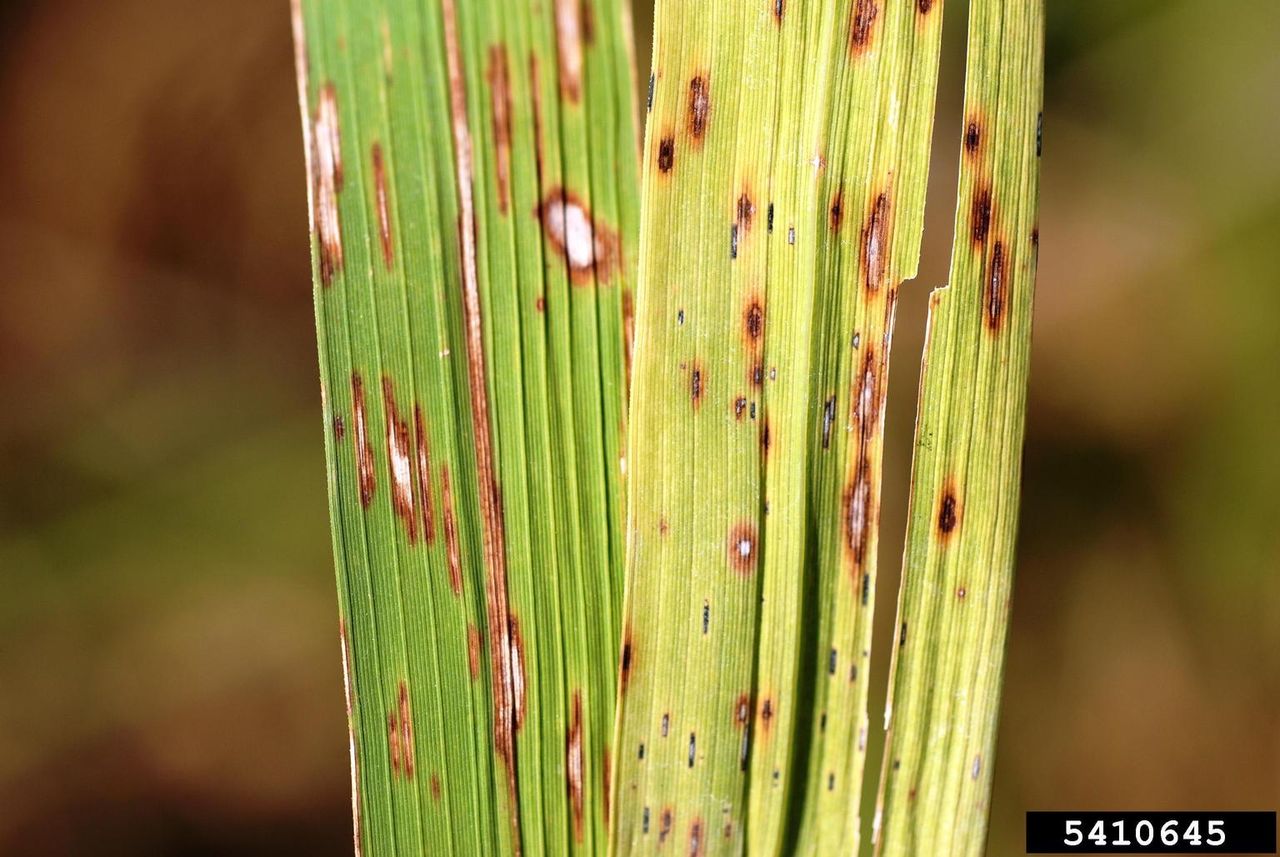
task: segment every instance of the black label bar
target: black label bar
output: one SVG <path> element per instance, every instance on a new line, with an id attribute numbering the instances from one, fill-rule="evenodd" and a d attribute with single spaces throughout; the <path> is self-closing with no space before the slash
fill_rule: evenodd
<path id="1" fill-rule="evenodd" d="M 1263 812 L 1111 812 L 1080 811 L 1076 812 L 1028 812 L 1026 816 L 1026 849 L 1029 854 L 1276 854 L 1276 815 L 1275 811 Z"/>

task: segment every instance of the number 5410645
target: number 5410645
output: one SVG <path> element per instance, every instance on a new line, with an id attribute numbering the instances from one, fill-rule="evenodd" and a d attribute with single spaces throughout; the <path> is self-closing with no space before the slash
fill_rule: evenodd
<path id="1" fill-rule="evenodd" d="M 1208 820 L 1202 836 L 1199 820 L 1191 820 L 1180 830 L 1178 820 L 1169 820 L 1160 825 L 1158 832 L 1153 821 L 1142 819 L 1134 824 L 1131 834 L 1133 838 L 1128 838 L 1125 820 L 1112 821 L 1109 825 L 1103 820 L 1096 821 L 1086 834 L 1081 820 L 1066 820 L 1063 844 L 1070 847 L 1081 846 L 1087 838 L 1093 845 L 1101 847 L 1110 846 L 1124 847 L 1131 845 L 1148 846 L 1154 843 L 1158 833 L 1160 843 L 1167 846 L 1184 845 L 1198 847 L 1203 844 L 1212 847 L 1224 845 L 1225 837 L 1222 820 Z M 1108 826 L 1112 829 L 1110 840 L 1108 836 Z"/>

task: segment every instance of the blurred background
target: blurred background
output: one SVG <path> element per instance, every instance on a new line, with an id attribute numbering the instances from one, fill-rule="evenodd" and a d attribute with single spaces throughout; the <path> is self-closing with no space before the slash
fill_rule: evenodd
<path id="1" fill-rule="evenodd" d="M 350 854 L 347 762 L 310 290 L 305 185 L 286 1 L 12 0 L 0 4 L 0 611 L 0 855 Z M 1280 165 L 1280 5 L 1268 0 L 1079 0 L 1049 3 L 1040 268 L 1019 561 L 989 853 L 1019 854 L 1026 808 L 1275 808 L 1280 802 Z M 891 387 L 882 564 L 898 566 L 926 293 L 946 278 L 959 141 L 965 8 L 951 0 L 924 250 L 919 279 L 902 289 Z M 880 623 L 888 634 L 896 583 L 886 576 L 880 587 Z M 650 12 L 637 8 L 643 58 Z"/>

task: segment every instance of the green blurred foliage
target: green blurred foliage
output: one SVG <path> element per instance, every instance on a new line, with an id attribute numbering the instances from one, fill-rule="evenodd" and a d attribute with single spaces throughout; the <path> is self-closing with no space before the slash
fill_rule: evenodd
<path id="1" fill-rule="evenodd" d="M 0 854 L 349 854 L 348 780 L 308 269 L 304 178 L 286 3 L 50 0 L 0 5 L 0 399 L 0 576 Z M 1191 0 L 1050 0 L 1039 285 L 1018 577 L 989 852 L 1019 853 L 1026 808 L 1273 807 L 1280 802 L 1280 447 L 1280 289 L 1280 211 L 1278 3 L 1244 0 L 1219 6 Z M 898 565 L 926 293 L 945 276 L 958 149 L 963 3 L 951 3 L 921 276 L 902 290 L 888 417 L 882 566 Z M 883 580 L 879 616 L 888 640 L 895 582 Z M 640 57 L 647 53 L 647 11 L 639 9 Z"/>

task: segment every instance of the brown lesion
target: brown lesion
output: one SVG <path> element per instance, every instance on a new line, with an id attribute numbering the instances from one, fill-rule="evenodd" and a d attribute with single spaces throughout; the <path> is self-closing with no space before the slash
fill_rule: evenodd
<path id="1" fill-rule="evenodd" d="M 850 32 L 849 41 L 851 54 L 856 58 L 868 51 L 876 36 L 877 30 L 876 24 L 880 10 L 877 0 L 855 0 L 850 15 Z"/>
<path id="2" fill-rule="evenodd" d="M 393 779 L 402 777 L 406 780 L 412 780 L 414 775 L 414 749 L 412 720 L 407 684 L 402 679 L 398 685 L 397 707 L 387 714 L 387 727 L 388 747 Z"/>
<path id="3" fill-rule="evenodd" d="M 748 297 L 743 312 L 743 327 L 747 348 L 756 352 L 759 348 L 763 341 L 765 317 L 763 299 L 758 291 L 753 291 Z"/>
<path id="4" fill-rule="evenodd" d="M 971 209 L 971 240 L 976 249 L 983 246 L 987 240 L 991 227 L 993 215 L 993 205 L 991 189 L 988 184 L 981 184 L 975 188 Z"/>
<path id="5" fill-rule="evenodd" d="M 744 520 L 733 526 L 729 533 L 727 543 L 727 552 L 730 568 L 742 576 L 749 576 L 754 573 L 758 562 L 759 548 L 758 530 L 754 522 Z"/>
<path id="6" fill-rule="evenodd" d="M 635 661 L 635 645 L 633 631 L 629 622 L 624 633 L 620 659 L 620 688 L 624 693 L 629 685 Z"/>
<path id="7" fill-rule="evenodd" d="M 689 857 L 703 857 L 706 853 L 706 847 L 704 823 L 701 818 L 696 818 L 691 822 L 689 836 Z"/>
<path id="8" fill-rule="evenodd" d="M 892 205 L 889 193 L 887 190 L 877 193 L 870 206 L 862 232 L 862 271 L 867 290 L 874 292 L 880 289 L 883 284 L 888 266 L 890 249 L 889 245 L 892 211 Z"/>
<path id="9" fill-rule="evenodd" d="M 656 164 L 660 172 L 665 175 L 670 173 L 673 169 L 675 156 L 675 144 L 674 137 L 668 134 L 661 137 L 658 143 Z"/>
<path id="10" fill-rule="evenodd" d="M 780 28 L 784 20 L 785 8 L 785 0 L 774 0 L 773 11 L 776 25 Z"/>
<path id="11" fill-rule="evenodd" d="M 572 283 L 579 286 L 606 285 L 613 280 L 621 265 L 621 240 L 617 231 L 598 221 L 579 195 L 561 187 L 553 187 L 535 210 L 548 244 L 565 263 Z"/>
<path id="12" fill-rule="evenodd" d="M 1003 241 L 997 239 L 993 244 L 987 272 L 984 302 L 986 327 L 993 334 L 999 333 L 1003 325 L 1006 313 L 1007 293 L 1007 268 L 1009 264 L 1008 255 Z"/>
<path id="13" fill-rule="evenodd" d="M 710 100 L 709 72 L 702 72 L 691 77 L 689 88 L 689 96 L 687 116 L 687 129 L 691 142 L 695 148 L 700 145 L 705 134 L 709 123 L 711 105 Z"/>
<path id="14" fill-rule="evenodd" d="M 769 695 L 762 696 L 758 717 L 758 722 L 760 727 L 761 737 L 766 738 L 770 736 L 773 728 L 773 720 L 776 713 L 774 699 Z"/>
<path id="15" fill-rule="evenodd" d="M 583 840 L 584 824 L 583 768 L 582 745 L 582 707 L 580 691 L 575 690 L 571 698 L 569 729 L 567 739 L 566 776 L 571 807 L 574 841 L 580 844 Z"/>
<path id="16" fill-rule="evenodd" d="M 863 577 L 870 542 L 876 518 L 876 495 L 872 462 L 872 448 L 879 424 L 881 400 L 883 393 L 880 375 L 882 367 L 875 347 L 868 343 L 863 350 L 863 357 L 852 403 L 852 422 L 856 430 L 856 441 L 852 456 L 853 463 L 842 493 L 842 514 L 845 537 L 844 546 L 856 584 Z"/>
<path id="17" fill-rule="evenodd" d="M 738 197 L 736 205 L 736 223 L 743 233 L 750 231 L 756 210 L 756 206 L 751 197 L 749 189 L 744 189 Z"/>
<path id="18" fill-rule="evenodd" d="M 772 446 L 773 440 L 770 421 L 767 415 L 761 419 L 760 428 L 760 446 L 762 455 L 767 458 Z"/>
<path id="19" fill-rule="evenodd" d="M 317 241 L 317 251 L 321 281 L 324 286 L 330 286 L 335 273 L 342 270 L 344 260 L 337 197 L 343 188 L 344 180 L 336 85 L 328 80 L 319 88 L 316 112 L 312 119 L 311 140 L 312 152 L 310 157 L 314 202 L 312 227 Z"/>
<path id="20" fill-rule="evenodd" d="M 414 503 L 415 494 L 413 480 L 414 469 L 411 463 L 410 434 L 408 423 L 401 416 L 397 407 L 393 384 L 389 377 L 383 375 L 382 386 L 386 432 L 386 446 L 393 507 L 396 516 L 404 526 L 409 544 L 414 545 L 417 539 L 417 514 Z"/>
<path id="21" fill-rule="evenodd" d="M 389 272 L 393 267 L 394 259 L 391 230 L 386 172 L 381 144 L 376 141 L 372 144 L 371 151 L 375 192 L 375 199 L 381 248 L 385 267 Z"/>
<path id="22" fill-rule="evenodd" d="M 438 773 L 432 773 L 430 780 L 430 792 L 433 802 L 440 803 L 442 796 L 442 786 L 440 777 Z"/>
<path id="23" fill-rule="evenodd" d="M 917 11 L 922 16 L 927 16 L 932 11 L 934 4 L 934 0 L 917 0 Z"/>
<path id="24" fill-rule="evenodd" d="M 354 440 L 357 463 L 357 480 L 361 505 L 366 509 L 370 507 L 376 486 L 375 468 L 372 447 L 370 441 L 363 380 L 358 373 L 353 372 L 351 378 L 354 425 Z"/>
<path id="25" fill-rule="evenodd" d="M 488 63 L 485 75 L 490 94 L 492 130 L 495 144 L 495 168 L 499 211 L 503 214 L 508 213 L 510 202 L 511 147 L 511 106 L 509 64 L 506 44 L 496 43 L 488 48 Z"/>
<path id="26" fill-rule="evenodd" d="M 745 730 L 748 726 L 751 716 L 752 702 L 750 693 L 743 692 L 735 699 L 733 709 L 732 715 L 734 727 L 740 730 Z"/>
<path id="27" fill-rule="evenodd" d="M 700 409 L 706 392 L 705 388 L 706 382 L 705 371 L 700 361 L 694 360 L 690 366 L 690 396 L 692 404 L 695 410 Z"/>
<path id="28" fill-rule="evenodd" d="M 938 500 L 936 525 L 940 541 L 946 543 L 960 524 L 961 518 L 961 508 L 955 478 L 949 476 L 944 482 Z"/>
<path id="29" fill-rule="evenodd" d="M 967 159 L 976 160 L 980 155 L 984 138 L 982 118 L 975 113 L 968 118 L 965 125 L 964 140 L 964 148 Z"/>
<path id="30" fill-rule="evenodd" d="M 834 193 L 829 208 L 829 225 L 832 233 L 839 233 L 843 220 L 844 198 L 844 189 L 842 183 Z"/>
<path id="31" fill-rule="evenodd" d="M 669 806 L 665 806 L 661 811 L 658 837 L 659 845 L 663 845 L 670 834 L 674 823 L 674 813 L 673 808 Z"/>

